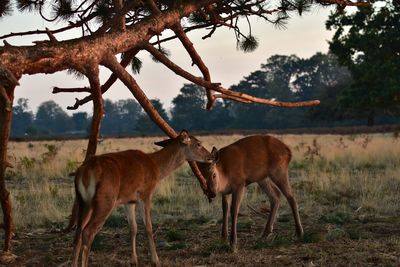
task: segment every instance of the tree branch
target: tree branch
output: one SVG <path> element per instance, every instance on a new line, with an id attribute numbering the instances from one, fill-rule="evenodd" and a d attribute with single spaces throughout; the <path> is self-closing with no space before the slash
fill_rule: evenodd
<path id="1" fill-rule="evenodd" d="M 318 3 L 328 5 L 336 4 L 336 5 L 341 7 L 352 6 L 367 6 L 371 4 L 372 3 L 368 0 L 366 1 L 360 0 L 362 1 L 353 1 L 355 2 L 348 0 L 317 0 Z"/>
<path id="2" fill-rule="evenodd" d="M 172 29 L 178 37 L 181 42 L 190 56 L 194 64 L 196 64 L 202 73 L 203 75 L 204 80 L 211 83 L 211 76 L 209 72 L 209 70 L 200 56 L 195 49 L 193 44 L 184 31 L 179 23 L 173 26 Z M 215 97 L 213 97 L 212 88 L 208 87 L 206 87 L 207 97 L 208 101 L 206 106 L 207 110 L 211 109 L 213 104 L 215 101 Z"/>
<path id="3" fill-rule="evenodd" d="M 75 23 L 69 21 L 69 25 L 52 31 L 49 31 L 51 34 L 54 34 L 70 30 L 72 29 L 81 27 L 86 23 L 96 17 L 98 15 L 95 13 L 93 13 L 79 21 Z M 48 31 L 49 30 L 32 30 L 34 31 L 19 32 L 15 33 L 11 32 L 11 33 L 0 36 L 0 39 L 5 39 L 10 37 L 21 36 L 33 35 L 40 34 L 48 34 Z"/>
<path id="4" fill-rule="evenodd" d="M 96 64 L 91 64 L 86 69 L 86 76 L 88 77 L 92 94 L 91 95 L 93 99 L 93 114 L 91 128 L 88 145 L 86 152 L 85 160 L 96 153 L 101 121 L 103 114 L 103 102 L 100 82 L 99 75 L 99 66 Z"/>
<path id="5" fill-rule="evenodd" d="M 154 15 L 160 15 L 161 13 L 160 9 L 158 7 L 154 1 L 155 0 L 146 0 L 146 2 L 150 8 Z"/>
<path id="6" fill-rule="evenodd" d="M 91 89 L 89 87 L 73 88 L 62 88 L 54 86 L 52 92 L 54 94 L 60 93 L 63 92 L 69 92 L 67 93 L 76 92 L 91 92 Z"/>
<path id="7" fill-rule="evenodd" d="M 124 1 L 122 0 L 114 0 L 114 4 L 116 12 L 118 19 L 117 26 L 116 28 L 120 31 L 124 32 L 126 29 L 125 13 L 120 14 L 123 9 Z"/>
<path id="8" fill-rule="evenodd" d="M 246 103 L 258 103 L 281 107 L 287 107 L 291 108 L 296 107 L 300 107 L 317 105 L 321 102 L 318 100 L 307 101 L 301 102 L 286 102 L 270 100 L 262 98 L 255 97 L 247 94 L 226 89 L 215 83 L 211 83 L 201 78 L 195 76 L 181 68 L 173 62 L 171 61 L 164 55 L 150 44 L 147 43 L 142 46 L 158 60 L 178 75 L 196 84 L 206 88 L 212 88 L 212 90 L 217 91 L 225 95 L 231 97 L 228 99 L 233 99 L 233 96 L 237 102 L 238 98 L 242 100 Z"/>
<path id="9" fill-rule="evenodd" d="M 133 49 L 125 53 L 125 57 L 121 60 L 120 65 L 126 68 L 129 64 L 134 56 L 138 53 L 139 49 Z M 80 100 L 81 99 L 76 98 L 76 103 L 72 106 L 68 106 L 67 109 L 70 110 L 75 110 L 81 106 L 91 101 L 92 100 L 92 96 L 90 95 L 86 97 Z M 118 78 L 117 77 L 113 72 L 108 79 L 101 88 L 102 95 L 103 94 L 115 83 L 115 82 Z M 84 90 L 84 87 L 79 89 Z"/>
<path id="10" fill-rule="evenodd" d="M 217 98 L 233 100 L 234 101 L 243 103 L 248 104 L 252 103 L 251 101 L 242 99 L 237 97 L 228 95 L 220 94 L 215 94 L 213 95 L 217 100 Z"/>

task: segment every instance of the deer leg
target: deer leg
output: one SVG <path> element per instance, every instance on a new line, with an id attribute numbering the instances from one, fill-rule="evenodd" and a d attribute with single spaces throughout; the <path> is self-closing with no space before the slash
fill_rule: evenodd
<path id="1" fill-rule="evenodd" d="M 234 190 L 232 194 L 231 213 L 231 230 L 230 243 L 232 252 L 236 252 L 237 250 L 237 219 L 241 201 L 243 197 L 244 193 L 245 186 L 243 185 Z"/>
<path id="2" fill-rule="evenodd" d="M 272 178 L 274 182 L 285 196 L 291 208 L 295 222 L 296 232 L 297 235 L 299 240 L 302 240 L 303 236 L 303 230 L 298 210 L 298 206 L 296 201 L 293 195 L 291 186 L 288 179 L 288 174 L 287 170 L 284 171 L 282 170 L 272 177 Z"/>
<path id="3" fill-rule="evenodd" d="M 76 226 L 78 213 L 78 206 L 77 201 L 75 198 L 73 206 L 67 227 L 62 230 L 62 233 L 67 233 L 69 232 Z"/>
<path id="4" fill-rule="evenodd" d="M 83 245 L 82 254 L 82 267 L 88 267 L 90 249 L 95 236 L 104 224 L 106 220 L 111 213 L 115 204 L 115 200 L 111 201 L 105 201 L 101 203 L 95 203 L 93 209 L 92 215 L 90 219 L 85 228 L 83 228 L 82 235 L 82 247 Z"/>
<path id="5" fill-rule="evenodd" d="M 223 194 L 222 197 L 222 205 L 223 217 L 223 221 L 221 235 L 222 239 L 226 240 L 228 235 L 228 210 L 229 208 L 228 195 Z"/>
<path id="6" fill-rule="evenodd" d="M 79 257 L 81 253 L 82 235 L 82 230 L 87 224 L 91 216 L 92 211 L 91 207 L 87 206 L 83 202 L 80 198 L 76 197 L 76 205 L 77 221 L 77 225 L 74 240 L 74 253 L 73 266 L 76 267 L 78 266 Z"/>
<path id="7" fill-rule="evenodd" d="M 279 190 L 271 180 L 267 178 L 259 182 L 258 183 L 263 192 L 267 195 L 269 199 L 271 204 L 271 208 L 267 223 L 264 230 L 262 236 L 261 234 L 261 238 L 267 238 L 272 233 L 277 214 L 280 204 L 280 198 L 281 194 Z"/>
<path id="8" fill-rule="evenodd" d="M 128 214 L 128 220 L 130 228 L 131 239 L 132 249 L 132 261 L 131 261 L 133 266 L 138 266 L 138 260 L 136 250 L 136 239 L 137 231 L 136 212 L 136 204 L 134 203 L 130 204 L 127 204 L 126 206 Z"/>
<path id="9" fill-rule="evenodd" d="M 156 251 L 156 248 L 154 240 L 152 227 L 151 214 L 151 201 L 149 197 L 148 199 L 144 200 L 144 223 L 146 227 L 146 232 L 148 239 L 151 254 L 152 260 L 153 265 L 154 265 L 158 267 L 160 266 L 160 262 Z"/>

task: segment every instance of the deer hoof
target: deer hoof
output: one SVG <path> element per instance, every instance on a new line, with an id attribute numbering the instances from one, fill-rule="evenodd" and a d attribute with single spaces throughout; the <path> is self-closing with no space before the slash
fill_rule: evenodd
<path id="1" fill-rule="evenodd" d="M 161 265 L 160 261 L 156 261 L 155 263 L 154 261 L 152 265 L 155 267 L 161 267 Z"/>
<path id="2" fill-rule="evenodd" d="M 276 237 L 276 235 L 271 232 L 267 233 L 263 233 L 259 239 L 258 241 L 263 242 L 272 242 Z"/>
<path id="3" fill-rule="evenodd" d="M 238 251 L 237 244 L 231 244 L 230 248 L 230 252 L 233 253 L 237 253 Z"/>

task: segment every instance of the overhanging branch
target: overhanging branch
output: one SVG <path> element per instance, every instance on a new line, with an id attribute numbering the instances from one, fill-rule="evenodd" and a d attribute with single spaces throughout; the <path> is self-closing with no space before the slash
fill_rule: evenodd
<path id="1" fill-rule="evenodd" d="M 91 89 L 88 87 L 71 88 L 64 88 L 56 87 L 57 86 L 53 87 L 52 93 L 55 94 L 63 92 L 69 92 L 67 93 L 78 92 L 91 92 Z"/>
<path id="2" fill-rule="evenodd" d="M 209 72 L 209 70 L 200 56 L 195 49 L 193 44 L 186 34 L 181 25 L 177 24 L 172 27 L 172 29 L 178 37 L 181 42 L 190 56 L 193 62 L 193 64 L 196 64 L 202 73 L 203 75 L 204 80 L 210 83 L 211 83 L 211 76 Z M 211 109 L 213 104 L 215 101 L 215 97 L 213 97 L 212 88 L 208 87 L 205 87 L 207 93 L 207 97 L 208 101 L 206 106 L 207 110 Z"/>
<path id="3" fill-rule="evenodd" d="M 134 56 L 138 53 L 139 49 L 132 49 L 125 53 L 125 57 L 123 57 L 120 63 L 120 65 L 124 67 L 124 68 L 128 66 Z M 92 94 L 82 99 L 80 99 L 76 98 L 76 103 L 72 106 L 68 106 L 67 109 L 70 110 L 75 110 L 79 108 L 79 106 L 81 106 L 93 100 Z M 106 82 L 101 87 L 101 93 L 104 94 L 115 82 L 118 78 L 117 77 L 114 73 L 112 73 Z M 85 87 L 81 88 L 71 88 L 74 89 L 78 89 L 84 91 L 88 87 Z M 65 87 L 64 90 L 68 90 Z M 54 90 L 53 88 L 53 92 L 54 94 Z"/>
<path id="4" fill-rule="evenodd" d="M 201 78 L 197 77 L 186 71 L 180 67 L 170 60 L 164 55 L 150 44 L 147 43 L 142 46 L 158 60 L 175 73 L 180 76 L 200 86 L 207 88 L 212 88 L 212 90 L 219 92 L 223 95 L 228 96 L 224 98 L 230 99 L 234 99 L 236 101 L 243 100 L 239 102 L 250 103 L 258 103 L 281 107 L 288 107 L 288 108 L 309 106 L 318 105 L 321 101 L 317 100 L 298 102 L 288 102 L 278 101 L 255 97 L 247 94 L 226 89 L 222 87 L 218 84 L 209 82 Z M 219 98 L 223 98 L 220 94 Z"/>

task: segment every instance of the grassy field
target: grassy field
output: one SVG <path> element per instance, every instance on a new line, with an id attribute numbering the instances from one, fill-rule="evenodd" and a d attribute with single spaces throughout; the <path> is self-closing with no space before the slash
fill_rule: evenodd
<path id="1" fill-rule="evenodd" d="M 305 237 L 302 242 L 296 241 L 292 217 L 285 199 L 283 199 L 275 229 L 275 236 L 270 240 L 257 240 L 266 222 L 268 200 L 255 185 L 249 186 L 241 208 L 238 227 L 239 253 L 229 253 L 228 245 L 219 239 L 220 223 L 222 215 L 219 196 L 209 205 L 188 165 L 184 166 L 161 183 L 153 200 L 153 220 L 159 255 L 164 266 L 389 266 L 400 266 L 400 139 L 398 134 L 371 134 L 365 135 L 284 135 L 277 136 L 292 148 L 293 158 L 290 167 L 290 175 L 305 230 Z M 65 226 L 73 201 L 73 178 L 67 175 L 80 164 L 85 152 L 86 140 L 68 141 L 12 142 L 9 148 L 10 161 L 16 166 L 7 173 L 7 183 L 12 195 L 14 207 L 14 216 L 17 229 L 13 243 L 14 253 L 19 256 L 13 266 L 70 266 L 72 257 L 72 233 L 63 236 L 54 232 Z M 122 206 L 114 212 L 94 242 L 91 258 L 92 266 L 129 266 L 130 253 L 129 232 Z M 160 138 L 105 139 L 99 146 L 98 153 L 123 150 L 133 148 L 150 152 L 158 149 L 152 143 Z M 224 146 L 244 136 L 237 135 L 227 136 L 204 136 L 200 137 L 207 148 Z M 139 220 L 139 240 L 138 244 L 139 260 L 143 265 L 150 264 L 143 223 Z"/>

